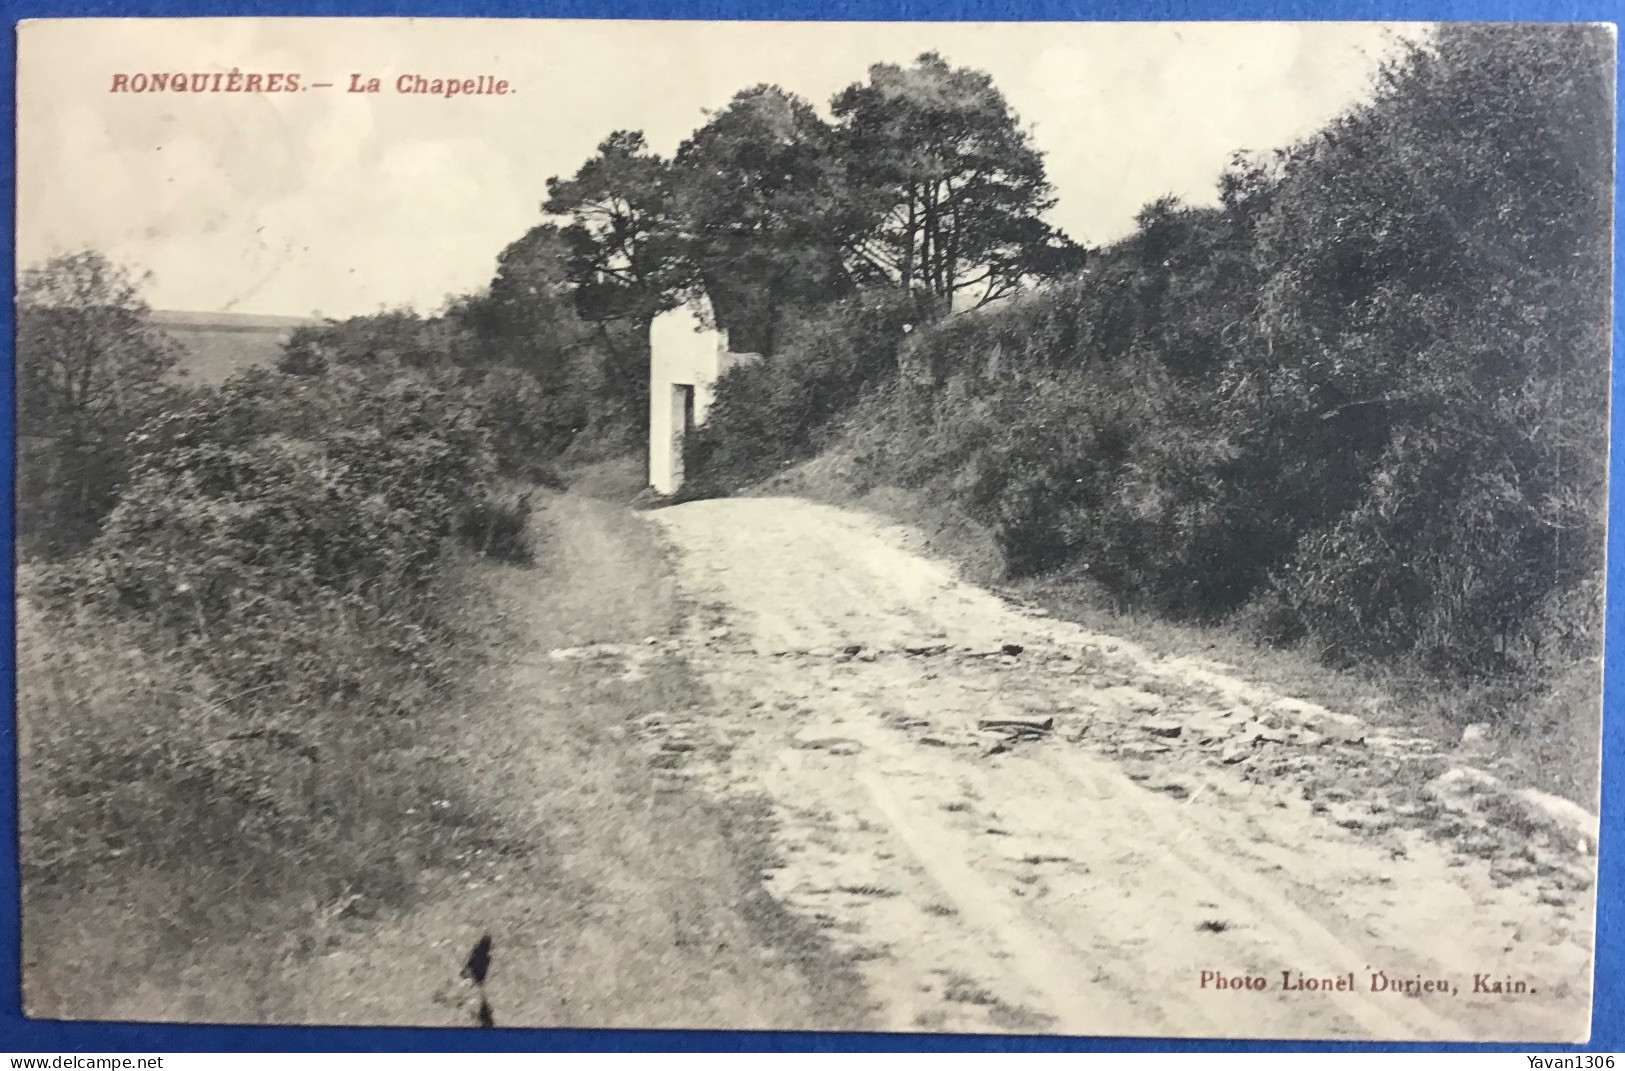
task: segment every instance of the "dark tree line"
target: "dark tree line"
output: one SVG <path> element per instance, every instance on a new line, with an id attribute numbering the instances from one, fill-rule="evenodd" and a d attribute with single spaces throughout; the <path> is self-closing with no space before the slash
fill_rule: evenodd
<path id="1" fill-rule="evenodd" d="M 927 53 L 908 68 L 882 63 L 833 98 L 829 123 L 807 102 L 773 85 L 746 88 L 682 144 L 669 162 L 649 151 L 639 132 L 611 134 L 573 177 L 551 179 L 544 211 L 568 220 L 569 271 L 583 316 L 621 319 L 644 325 L 659 311 L 703 290 L 720 321 L 738 336 L 735 348 L 774 352 L 790 319 L 866 287 L 893 287 L 917 301 L 922 319 L 996 300 L 1026 283 L 1080 267 L 1083 251 L 1041 217 L 1054 204 L 1040 154 L 989 77 Z"/>
<path id="2" fill-rule="evenodd" d="M 388 312 L 302 329 L 289 345 L 284 370 L 315 373 L 327 366 L 398 360 L 410 365 L 451 364 L 504 387 L 495 393 L 530 412 L 530 432 L 514 436 L 513 449 L 533 457 L 603 454 L 639 448 L 646 428 L 650 323 L 663 311 L 703 295 L 736 350 L 774 354 L 801 323 L 865 292 L 902 301 L 909 323 L 931 322 L 952 310 L 978 307 L 1081 266 L 1085 252 L 1041 218 L 1054 202 L 1040 155 L 989 77 L 926 53 L 908 68 L 883 63 L 832 99 L 828 121 L 809 103 L 771 84 L 748 87 L 712 115 L 668 159 L 652 152 L 639 131 L 613 131 L 573 174 L 548 179 L 544 221 L 502 251 L 491 285 L 428 318 L 409 311 Z"/>

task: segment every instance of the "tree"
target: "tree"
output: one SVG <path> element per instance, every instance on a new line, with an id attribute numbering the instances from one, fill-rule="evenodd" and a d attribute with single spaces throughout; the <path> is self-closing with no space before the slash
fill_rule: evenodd
<path id="1" fill-rule="evenodd" d="M 844 260 L 862 238 L 867 222 L 849 192 L 834 132 L 804 100 L 776 86 L 760 85 L 743 91 L 679 147 L 673 162 L 675 208 L 690 242 L 690 254 L 720 323 L 729 329 L 735 349 L 773 353 L 788 317 L 838 298 L 852 288 Z"/>
<path id="2" fill-rule="evenodd" d="M 150 323 L 150 309 L 139 294 L 139 280 L 100 253 L 88 250 L 58 256 L 24 271 L 18 287 L 17 359 L 18 401 L 23 435 L 86 434 L 116 422 L 118 417 L 144 408 L 179 358 L 173 343 Z"/>
<path id="3" fill-rule="evenodd" d="M 613 393 L 624 403 L 624 412 L 615 418 L 635 429 L 644 426 L 638 416 L 647 412 L 649 375 L 649 332 L 654 316 L 681 303 L 694 282 L 685 240 L 672 216 L 669 164 L 648 150 L 641 132 L 616 131 L 599 144 L 597 153 L 570 178 L 550 178 L 544 212 L 570 219 L 560 232 L 568 246 L 566 273 L 574 288 L 575 308 L 582 318 L 592 322 L 621 321 L 629 326 L 630 348 L 617 348 L 617 375 L 612 378 Z"/>
<path id="4" fill-rule="evenodd" d="M 486 292 L 463 300 L 451 313 L 469 325 L 481 340 L 487 360 L 520 368 L 550 388 L 563 386 L 573 376 L 572 356 L 601 332 L 602 325 L 583 320 L 575 310 L 569 267 L 572 247 L 560 227 L 545 222 L 534 227 L 499 253 L 496 272 Z"/>
<path id="5" fill-rule="evenodd" d="M 832 101 L 858 203 L 872 215 L 874 231 L 854 252 L 854 271 L 923 294 L 938 308 L 951 306 L 959 294 L 979 305 L 1011 293 L 1027 279 L 1054 275 L 1082 266 L 1082 250 L 1040 217 L 1054 204 L 1040 152 L 1033 147 L 989 75 L 967 68 L 953 68 L 936 53 L 925 53 L 909 68 L 880 63 L 870 68 L 868 83 L 852 84 Z"/>
<path id="6" fill-rule="evenodd" d="M 16 355 L 19 450 L 18 525 L 20 542 L 29 553 L 67 553 L 86 542 L 110 507 L 127 472 L 125 437 L 175 390 L 169 379 L 180 354 L 172 341 L 151 323 L 149 307 L 139 294 L 140 279 L 99 252 L 87 250 L 56 256 L 23 272 L 18 284 Z"/>
<path id="7" fill-rule="evenodd" d="M 560 452 L 583 433 L 604 446 L 633 443 L 646 422 L 640 390 L 647 380 L 647 345 L 636 324 L 607 319 L 585 320 L 577 312 L 571 275 L 572 246 L 562 227 L 543 222 L 501 251 L 495 276 L 486 292 L 460 300 L 447 315 L 466 325 L 478 341 L 484 362 L 509 367 L 529 374 L 540 391 L 541 406 L 535 417 L 538 432 Z"/>
<path id="8" fill-rule="evenodd" d="M 561 232 L 569 248 L 567 272 L 576 289 L 577 310 L 588 320 L 623 319 L 646 325 L 657 314 L 678 304 L 692 279 L 685 241 L 672 217 L 669 164 L 648 150 L 642 132 L 616 131 L 598 145 L 597 153 L 570 178 L 549 178 L 543 212 L 570 220 Z"/>

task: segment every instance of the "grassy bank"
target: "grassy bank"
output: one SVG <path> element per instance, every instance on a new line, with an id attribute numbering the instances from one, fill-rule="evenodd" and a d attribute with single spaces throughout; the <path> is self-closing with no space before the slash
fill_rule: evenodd
<path id="1" fill-rule="evenodd" d="M 53 624 L 25 603 L 19 616 L 19 712 L 22 821 L 24 994 L 27 1014 L 38 1017 L 285 1022 L 304 1000 L 296 983 L 303 964 L 333 948 L 368 919 L 412 905 L 437 873 L 452 872 L 491 836 L 492 823 L 468 788 L 459 756 L 460 699 L 510 634 L 486 594 L 511 568 L 460 554 L 437 581 L 442 669 L 436 686 L 381 672 L 375 687 L 394 700 L 398 713 L 382 717 L 338 702 L 304 724 L 299 741 L 247 733 L 235 713 L 215 708 L 183 678 L 168 676 L 138 647 L 120 642 L 106 631 Z"/>
<path id="2" fill-rule="evenodd" d="M 459 553 L 443 572 L 443 685 L 408 715 L 357 719 L 335 709 L 312 762 L 291 754 L 282 765 L 303 808 L 298 820 L 254 832 L 254 810 L 173 775 L 203 760 L 179 754 L 170 768 L 105 780 L 89 804 L 43 762 L 58 746 L 45 733 L 98 736 L 128 757 L 153 740 L 141 659 L 96 664 L 25 614 L 24 776 L 25 814 L 25 972 L 28 1014 L 44 1017 L 469 1026 L 477 1022 L 471 987 L 458 976 L 470 948 L 484 934 L 494 939 L 487 994 L 496 1025 L 810 1029 L 862 1021 L 863 988 L 816 929 L 791 917 L 762 887 L 772 822 L 764 804 L 719 801 L 688 783 L 639 732 L 650 717 L 701 717 L 712 697 L 664 643 L 679 634 L 688 611 L 672 578 L 667 548 L 629 505 L 643 487 L 640 463 L 620 461 L 579 470 L 567 495 L 538 490 L 531 534 L 546 551 L 524 567 Z M 222 736 L 195 724 L 159 738 L 163 748 L 218 749 Z M 236 851 L 204 853 L 197 840 L 211 826 L 235 838 Z M 99 844 L 62 845 L 73 830 L 97 830 Z M 659 653 L 629 663 L 626 651 Z"/>
<path id="3" fill-rule="evenodd" d="M 343 923 L 411 900 L 422 870 L 454 866 L 479 822 L 440 750 L 445 714 L 501 631 L 480 588 L 493 558 L 528 562 L 523 491 L 498 475 L 487 415 L 449 378 L 382 365 L 304 378 L 259 370 L 173 397 L 124 441 L 124 477 L 86 544 L 74 552 L 30 557 L 20 572 L 18 636 L 21 848 L 27 1009 L 36 1016 L 277 1019 L 290 996 L 280 981 L 289 965 L 320 951 Z"/>
<path id="4" fill-rule="evenodd" d="M 482 852 L 456 872 L 441 872 L 416 907 L 391 917 L 306 971 L 307 1017 L 317 1022 L 468 1025 L 467 988 L 456 979 L 463 954 L 483 934 L 493 938 L 492 968 L 486 989 L 496 1025 L 808 1029 L 852 1022 L 862 989 L 815 929 L 790 917 L 762 887 L 771 833 L 766 808 L 746 800 L 721 801 L 694 785 L 645 734 L 650 723 L 703 717 L 713 697 L 666 645 L 681 631 L 688 609 L 673 581 L 668 548 L 628 506 L 644 486 L 640 462 L 617 461 L 574 471 L 569 493 L 549 496 L 536 519 L 550 552 L 531 569 L 493 576 L 489 604 L 512 625 L 516 640 L 467 697 L 459 727 L 466 790 L 484 803 L 509 849 Z"/>

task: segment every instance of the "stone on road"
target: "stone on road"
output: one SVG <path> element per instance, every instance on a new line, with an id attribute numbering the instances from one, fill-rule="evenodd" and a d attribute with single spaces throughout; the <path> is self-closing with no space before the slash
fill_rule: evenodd
<path id="1" fill-rule="evenodd" d="M 651 513 L 676 550 L 678 585 L 695 610 L 682 650 L 713 696 L 704 731 L 732 746 L 689 770 L 705 791 L 769 799 L 776 829 L 769 889 L 792 913 L 813 923 L 860 969 L 886 1029 L 1144 1035 L 1570 1041 L 1585 1037 L 1589 1016 L 1591 859 L 1574 856 L 1572 821 L 1510 831 L 1491 816 L 1450 812 L 1423 789 L 1439 770 L 1414 742 L 1238 678 L 1198 658 L 1157 658 L 1131 643 L 1013 606 L 906 548 L 904 534 L 867 515 L 793 499 L 749 498 L 691 503 Z M 1475 993 L 1474 975 L 1526 981 L 1518 995 Z M 1263 978 L 1265 988 L 1216 988 L 1218 978 Z M 1442 979 L 1445 991 L 1410 994 L 1405 989 Z M 1053 719 L 1053 731 L 1009 731 Z"/>

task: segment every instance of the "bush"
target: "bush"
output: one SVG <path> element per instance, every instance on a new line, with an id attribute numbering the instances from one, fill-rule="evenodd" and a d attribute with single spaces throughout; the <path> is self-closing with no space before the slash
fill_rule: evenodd
<path id="1" fill-rule="evenodd" d="M 332 375 L 342 376 L 373 369 L 410 368 L 477 411 L 501 473 L 546 485 L 557 483 L 556 462 L 565 455 L 617 454 L 641 443 L 647 408 L 647 348 L 628 339 L 624 330 L 590 332 L 590 326 L 571 320 L 566 331 L 554 320 L 565 315 L 552 295 L 506 296 L 501 302 L 491 295 L 462 298 L 443 314 L 426 318 L 410 311 L 394 311 L 301 327 L 286 342 L 277 370 L 290 377 L 323 384 Z"/>
<path id="2" fill-rule="evenodd" d="M 224 683 L 256 688 L 277 673 L 283 644 L 311 643 L 297 658 L 319 661 L 324 655 L 318 631 L 295 625 L 302 615 L 370 616 L 396 653 L 421 653 L 420 620 L 433 609 L 422 598 L 451 537 L 474 541 L 481 552 L 523 558 L 528 501 L 499 502 L 497 448 L 518 438 L 512 411 L 481 404 L 502 393 L 462 387 L 458 370 L 414 370 L 381 360 L 370 365 L 339 365 L 316 377 L 249 369 L 216 388 L 199 389 L 128 436 L 130 476 L 97 536 L 81 556 L 41 571 L 36 593 L 48 610 L 83 608 L 164 631 L 159 647 L 192 649 Z M 289 675 L 310 685 L 320 674 Z"/>
<path id="3" fill-rule="evenodd" d="M 456 652 L 446 628 L 454 596 L 446 590 L 447 563 L 460 540 L 478 552 L 511 560 L 528 560 L 528 498 L 508 499 L 497 491 L 492 437 L 468 391 L 426 373 L 380 363 L 371 367 L 333 367 L 318 378 L 255 370 L 191 395 L 186 405 L 147 422 L 130 438 L 131 477 L 92 543 L 74 558 L 30 569 L 22 591 L 29 609 L 31 776 L 72 768 L 74 775 L 44 794 L 50 806 L 30 814 L 29 834 L 42 843 L 68 828 L 79 838 L 129 840 L 137 817 L 106 810 L 107 793 L 134 784 L 213 839 L 213 848 L 230 854 L 312 834 L 325 817 L 313 811 L 308 782 L 314 753 L 336 741 L 391 734 L 370 722 L 413 716 L 445 688 Z M 63 690 L 49 683 L 69 675 L 69 691 L 88 698 L 61 711 Z M 63 731 L 37 720 L 48 707 Z M 73 862 L 67 849 L 45 856 Z M 101 666 L 90 653 L 106 648 Z"/>
<path id="4" fill-rule="evenodd" d="M 509 500 L 489 499 L 475 504 L 464 515 L 459 532 L 464 544 L 482 555 L 517 564 L 529 564 L 535 557 L 529 523 L 531 514 L 530 494 L 522 493 Z"/>
<path id="5" fill-rule="evenodd" d="M 16 442 L 16 526 L 19 555 L 26 558 L 61 558 L 88 545 L 113 506 L 127 474 L 123 435 L 101 434 L 79 439 L 51 436 L 31 436 L 20 430 Z"/>
<path id="6" fill-rule="evenodd" d="M 475 360 L 475 341 L 456 319 L 440 316 L 426 318 L 411 309 L 399 309 L 298 327 L 285 344 L 277 370 L 289 375 L 320 375 L 332 366 L 400 366 L 426 370 L 438 368 L 450 363 L 467 364 Z"/>
<path id="7" fill-rule="evenodd" d="M 822 444 L 820 435 L 835 417 L 851 408 L 865 392 L 888 380 L 895 372 L 900 348 L 914 319 L 914 302 L 892 292 L 869 292 L 834 303 L 792 324 L 781 353 L 729 369 L 716 383 L 716 395 L 705 424 L 691 437 L 687 447 L 685 497 L 722 493 L 761 479 L 795 461 L 811 456 Z"/>
<path id="8" fill-rule="evenodd" d="M 1093 257 L 1087 272 L 1002 305 L 919 328 L 901 345 L 881 326 L 872 363 L 834 358 L 864 350 L 850 331 L 877 329 L 833 315 L 781 361 L 729 374 L 705 435 L 701 471 L 726 474 L 722 490 L 756 479 L 818 447 L 840 408 L 867 394 L 838 421 L 848 452 L 877 479 L 928 489 L 990 526 L 1012 571 L 1085 573 L 1118 602 L 1184 618 L 1243 620 L 1273 641 L 1310 641 L 1331 660 L 1406 662 L 1446 680 L 1493 679 L 1533 686 L 1568 672 L 1547 655 L 1559 630 L 1552 599 L 1590 583 L 1602 570 L 1608 355 L 1611 39 L 1594 26 L 1447 26 L 1384 70 L 1371 100 L 1271 160 L 1239 158 L 1221 180 L 1220 206 L 1193 210 L 1166 198 L 1146 207 L 1132 236 Z M 1600 625 L 1577 647 L 1596 650 Z"/>

